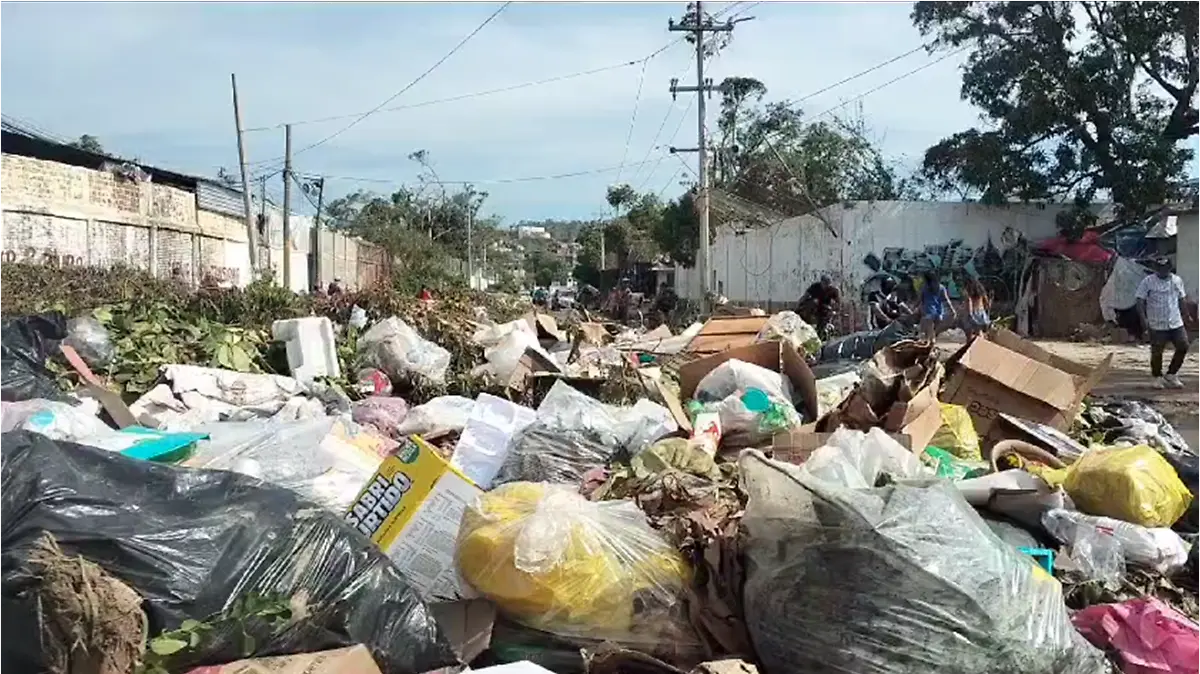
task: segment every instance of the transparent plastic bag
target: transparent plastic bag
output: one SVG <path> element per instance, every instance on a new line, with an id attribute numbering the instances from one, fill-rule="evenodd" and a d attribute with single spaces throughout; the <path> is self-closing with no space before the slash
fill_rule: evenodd
<path id="1" fill-rule="evenodd" d="M 399 431 L 409 413 L 409 407 L 403 398 L 387 396 L 369 396 L 352 404 L 352 418 L 356 423 L 370 425 L 386 436 L 395 439 L 399 439 L 406 436 Z"/>
<path id="2" fill-rule="evenodd" d="M 536 425 L 549 429 L 570 430 L 577 431 L 612 449 L 620 447 L 631 435 L 631 429 L 623 426 L 622 420 L 614 414 L 615 408 L 582 393 L 560 380 L 555 382 L 538 407 Z"/>
<path id="3" fill-rule="evenodd" d="M 982 461 L 982 456 L 979 436 L 975 429 L 970 414 L 964 406 L 947 403 L 939 403 L 942 424 L 928 444 L 943 449 L 958 458 L 970 461 Z"/>
<path id="4" fill-rule="evenodd" d="M 415 374 L 437 383 L 443 383 L 452 357 L 447 350 L 423 337 L 398 317 L 392 316 L 374 325 L 359 338 L 357 346 L 359 354 L 367 365 L 381 369 L 394 379 L 401 379 Z"/>
<path id="5" fill-rule="evenodd" d="M 111 362 L 115 352 L 109 332 L 98 320 L 91 316 L 82 316 L 70 320 L 67 324 L 67 336 L 63 344 L 72 347 L 81 358 L 92 368 L 103 368 Z"/>
<path id="6" fill-rule="evenodd" d="M 73 405 L 62 402 L 38 399 L 15 402 L 4 401 L 0 406 L 0 430 L 6 432 L 16 430 L 27 430 L 35 432 L 57 441 L 81 442 L 93 436 L 117 432 L 106 424 L 97 416 L 98 408 L 94 405 Z"/>
<path id="7" fill-rule="evenodd" d="M 1147 446 L 1124 447 L 1089 451 L 1069 467 L 1063 486 L 1081 512 L 1094 515 L 1105 516 L 1149 527 L 1170 527 L 1185 513 L 1193 497 L 1169 462 L 1155 450 Z"/>
<path id="8" fill-rule="evenodd" d="M 1099 528 L 1109 531 L 1119 544 L 1125 562 L 1150 568 L 1162 574 L 1171 574 L 1186 566 L 1190 547 L 1177 533 L 1167 528 L 1148 528 L 1115 519 L 1088 515 L 1075 511 L 1063 509 L 1052 509 L 1041 515 L 1042 526 L 1059 542 L 1069 547 L 1074 544 L 1081 531 Z"/>
<path id="9" fill-rule="evenodd" d="M 874 487 L 883 473 L 900 478 L 930 477 L 934 473 L 920 462 L 919 458 L 877 427 L 866 433 L 842 427 L 835 431 L 825 444 L 813 452 L 805 463 L 798 468 L 801 474 L 830 484 L 853 489 L 864 489 Z"/>
<path id="10" fill-rule="evenodd" d="M 577 485 L 555 485 L 521 482 L 504 485 L 483 494 L 465 514 L 459 532 L 456 559 L 462 577 L 508 616 L 532 628 L 560 636 L 611 641 L 651 653 L 662 647 L 697 646 L 699 641 L 687 620 L 682 597 L 690 578 L 689 566 L 675 548 L 649 526 L 645 516 L 632 501 L 589 501 L 576 492 Z"/>
<path id="11" fill-rule="evenodd" d="M 1067 553 L 1085 579 L 1105 583 L 1118 583 L 1125 574 L 1125 559 L 1120 542 L 1115 537 L 1111 529 L 1087 523 L 1080 523 L 1076 526 L 1071 542 L 1067 547 Z"/>
<path id="12" fill-rule="evenodd" d="M 743 592 L 745 623 L 765 672 L 820 672 L 824 674 L 961 674 L 966 673 L 1089 674 L 1107 671 L 1103 653 L 1083 641 L 1072 627 L 1060 584 L 1025 555 L 1001 540 L 947 480 L 905 481 L 878 488 L 853 489 L 813 477 L 794 467 L 767 459 L 757 450 L 746 450 L 739 459 L 740 483 L 749 498 L 740 528 L 746 574 Z"/>
<path id="13" fill-rule="evenodd" d="M 416 434 L 428 438 L 434 438 L 453 432 L 461 432 L 465 427 L 475 406 L 475 401 L 461 396 L 439 396 L 422 405 L 411 408 L 406 416 L 395 428 L 396 438 Z"/>
<path id="14" fill-rule="evenodd" d="M 719 365 L 701 379 L 696 388 L 694 398 L 706 404 L 704 409 L 720 413 L 723 446 L 727 448 L 748 447 L 768 439 L 776 432 L 799 425 L 803 422 L 792 401 L 792 386 L 787 377 L 757 365 L 734 359 Z M 757 391 L 756 397 L 766 396 L 766 404 L 758 404 L 753 411 L 746 405 L 745 396 L 749 391 Z M 774 413 L 771 418 L 780 417 L 777 422 L 764 423 L 768 411 Z"/>
<path id="15" fill-rule="evenodd" d="M 791 311 L 784 311 L 771 316 L 756 337 L 756 341 L 768 341 L 779 339 L 790 343 L 802 354 L 814 355 L 820 352 L 822 343 L 815 328 L 808 324 L 797 314 Z"/>

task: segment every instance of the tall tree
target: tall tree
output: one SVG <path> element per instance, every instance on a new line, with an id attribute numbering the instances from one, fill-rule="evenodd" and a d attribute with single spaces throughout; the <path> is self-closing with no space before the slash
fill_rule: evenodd
<path id="1" fill-rule="evenodd" d="M 1180 184 L 1193 149 L 1180 142 L 1198 134 L 1196 98 L 1200 69 L 1197 3 L 1186 2 L 916 2 L 910 18 L 923 35 L 933 37 L 931 50 L 970 49 L 962 79 L 962 97 L 982 110 L 988 125 L 956 133 L 927 150 L 923 164 L 923 176 L 941 190 L 957 190 L 991 204 L 1014 199 L 1070 201 L 1081 208 L 1099 197 L 1110 197 L 1126 215 L 1135 216 L 1180 197 Z"/>
<path id="2" fill-rule="evenodd" d="M 97 137 L 87 134 L 83 134 L 75 141 L 70 143 L 69 145 L 83 151 L 101 155 L 105 154 L 105 150 Z"/>

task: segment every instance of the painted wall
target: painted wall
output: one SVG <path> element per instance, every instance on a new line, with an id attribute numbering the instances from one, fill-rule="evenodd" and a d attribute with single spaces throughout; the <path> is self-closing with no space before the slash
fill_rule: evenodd
<path id="1" fill-rule="evenodd" d="M 122 178 L 111 173 L 5 153 L 0 161 L 0 203 L 3 251 L 0 262 L 25 261 L 61 265 L 109 266 L 123 263 L 167 278 L 176 268 L 193 284 L 208 275 L 223 284 L 245 286 L 251 278 L 245 223 L 241 217 L 197 208 L 196 194 L 185 189 Z M 324 246 L 321 276 L 325 285 L 337 276 L 353 287 L 360 287 L 383 277 L 389 267 L 383 249 L 330 232 L 322 232 Z M 287 245 L 291 259 L 291 290 L 309 290 L 309 255 L 312 221 L 306 216 L 292 217 L 293 240 Z M 277 282 L 281 282 L 284 250 L 281 210 L 269 205 L 267 244 L 270 264 Z"/>
<path id="2" fill-rule="evenodd" d="M 1198 270 L 1198 251 L 1200 251 L 1200 225 L 1197 213 L 1193 212 L 1177 216 L 1176 264 L 1177 272 L 1183 280 L 1189 298 L 1195 301 L 1200 298 L 1200 270 Z"/>
<path id="3" fill-rule="evenodd" d="M 828 273 L 847 297 L 858 298 L 863 283 L 875 273 L 863 261 L 871 252 L 882 259 L 889 248 L 914 252 L 960 239 L 964 247 L 979 247 L 991 240 L 997 248 L 1004 248 L 1004 240 L 1017 232 L 1033 242 L 1056 234 L 1054 219 L 1061 207 L 1030 205 L 995 207 L 964 203 L 923 202 L 857 202 L 825 208 L 818 217 L 814 214 L 788 219 L 772 227 L 746 230 L 737 225 L 719 227 L 712 245 L 714 289 L 719 285 L 732 301 L 753 304 L 771 310 L 793 307 L 807 286 Z M 700 295 L 700 280 L 695 269 L 677 268 L 676 287 L 681 296 L 697 300 Z M 841 235 L 834 238 L 823 219 Z"/>

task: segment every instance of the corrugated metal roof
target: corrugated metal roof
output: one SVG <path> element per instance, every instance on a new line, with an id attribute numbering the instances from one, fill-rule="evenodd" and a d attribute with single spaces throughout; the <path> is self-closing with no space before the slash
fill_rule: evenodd
<path id="1" fill-rule="evenodd" d="M 242 192 L 216 184 L 204 181 L 197 181 L 196 188 L 197 208 L 207 211 L 222 214 L 241 219 L 245 219 L 245 209 Z"/>

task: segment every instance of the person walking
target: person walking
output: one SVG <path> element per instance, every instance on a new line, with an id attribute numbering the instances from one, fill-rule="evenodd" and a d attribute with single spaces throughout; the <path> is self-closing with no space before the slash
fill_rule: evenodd
<path id="1" fill-rule="evenodd" d="M 1150 366 L 1155 388 L 1183 388 L 1184 384 L 1178 377 L 1189 348 L 1189 340 L 1182 316 L 1181 306 L 1187 294 L 1181 278 L 1172 272 L 1169 259 L 1159 258 L 1154 261 L 1154 273 L 1147 276 L 1140 282 L 1135 294 L 1139 316 L 1144 326 L 1148 329 L 1151 348 Z M 1162 359 L 1167 343 L 1173 344 L 1173 355 L 1165 377 L 1162 370 Z"/>
<path id="2" fill-rule="evenodd" d="M 964 331 L 968 339 L 986 331 L 990 325 L 989 311 L 990 307 L 990 299 L 983 285 L 977 278 L 969 277 L 964 284 L 964 289 L 966 294 L 967 314 L 963 323 Z"/>
<path id="3" fill-rule="evenodd" d="M 958 316 L 949 296 L 947 288 L 942 283 L 937 273 L 931 269 L 923 273 L 924 282 L 921 289 L 920 296 L 921 319 L 920 326 L 922 336 L 927 341 L 935 344 L 939 325 L 946 318 L 947 308 L 956 321 Z"/>

